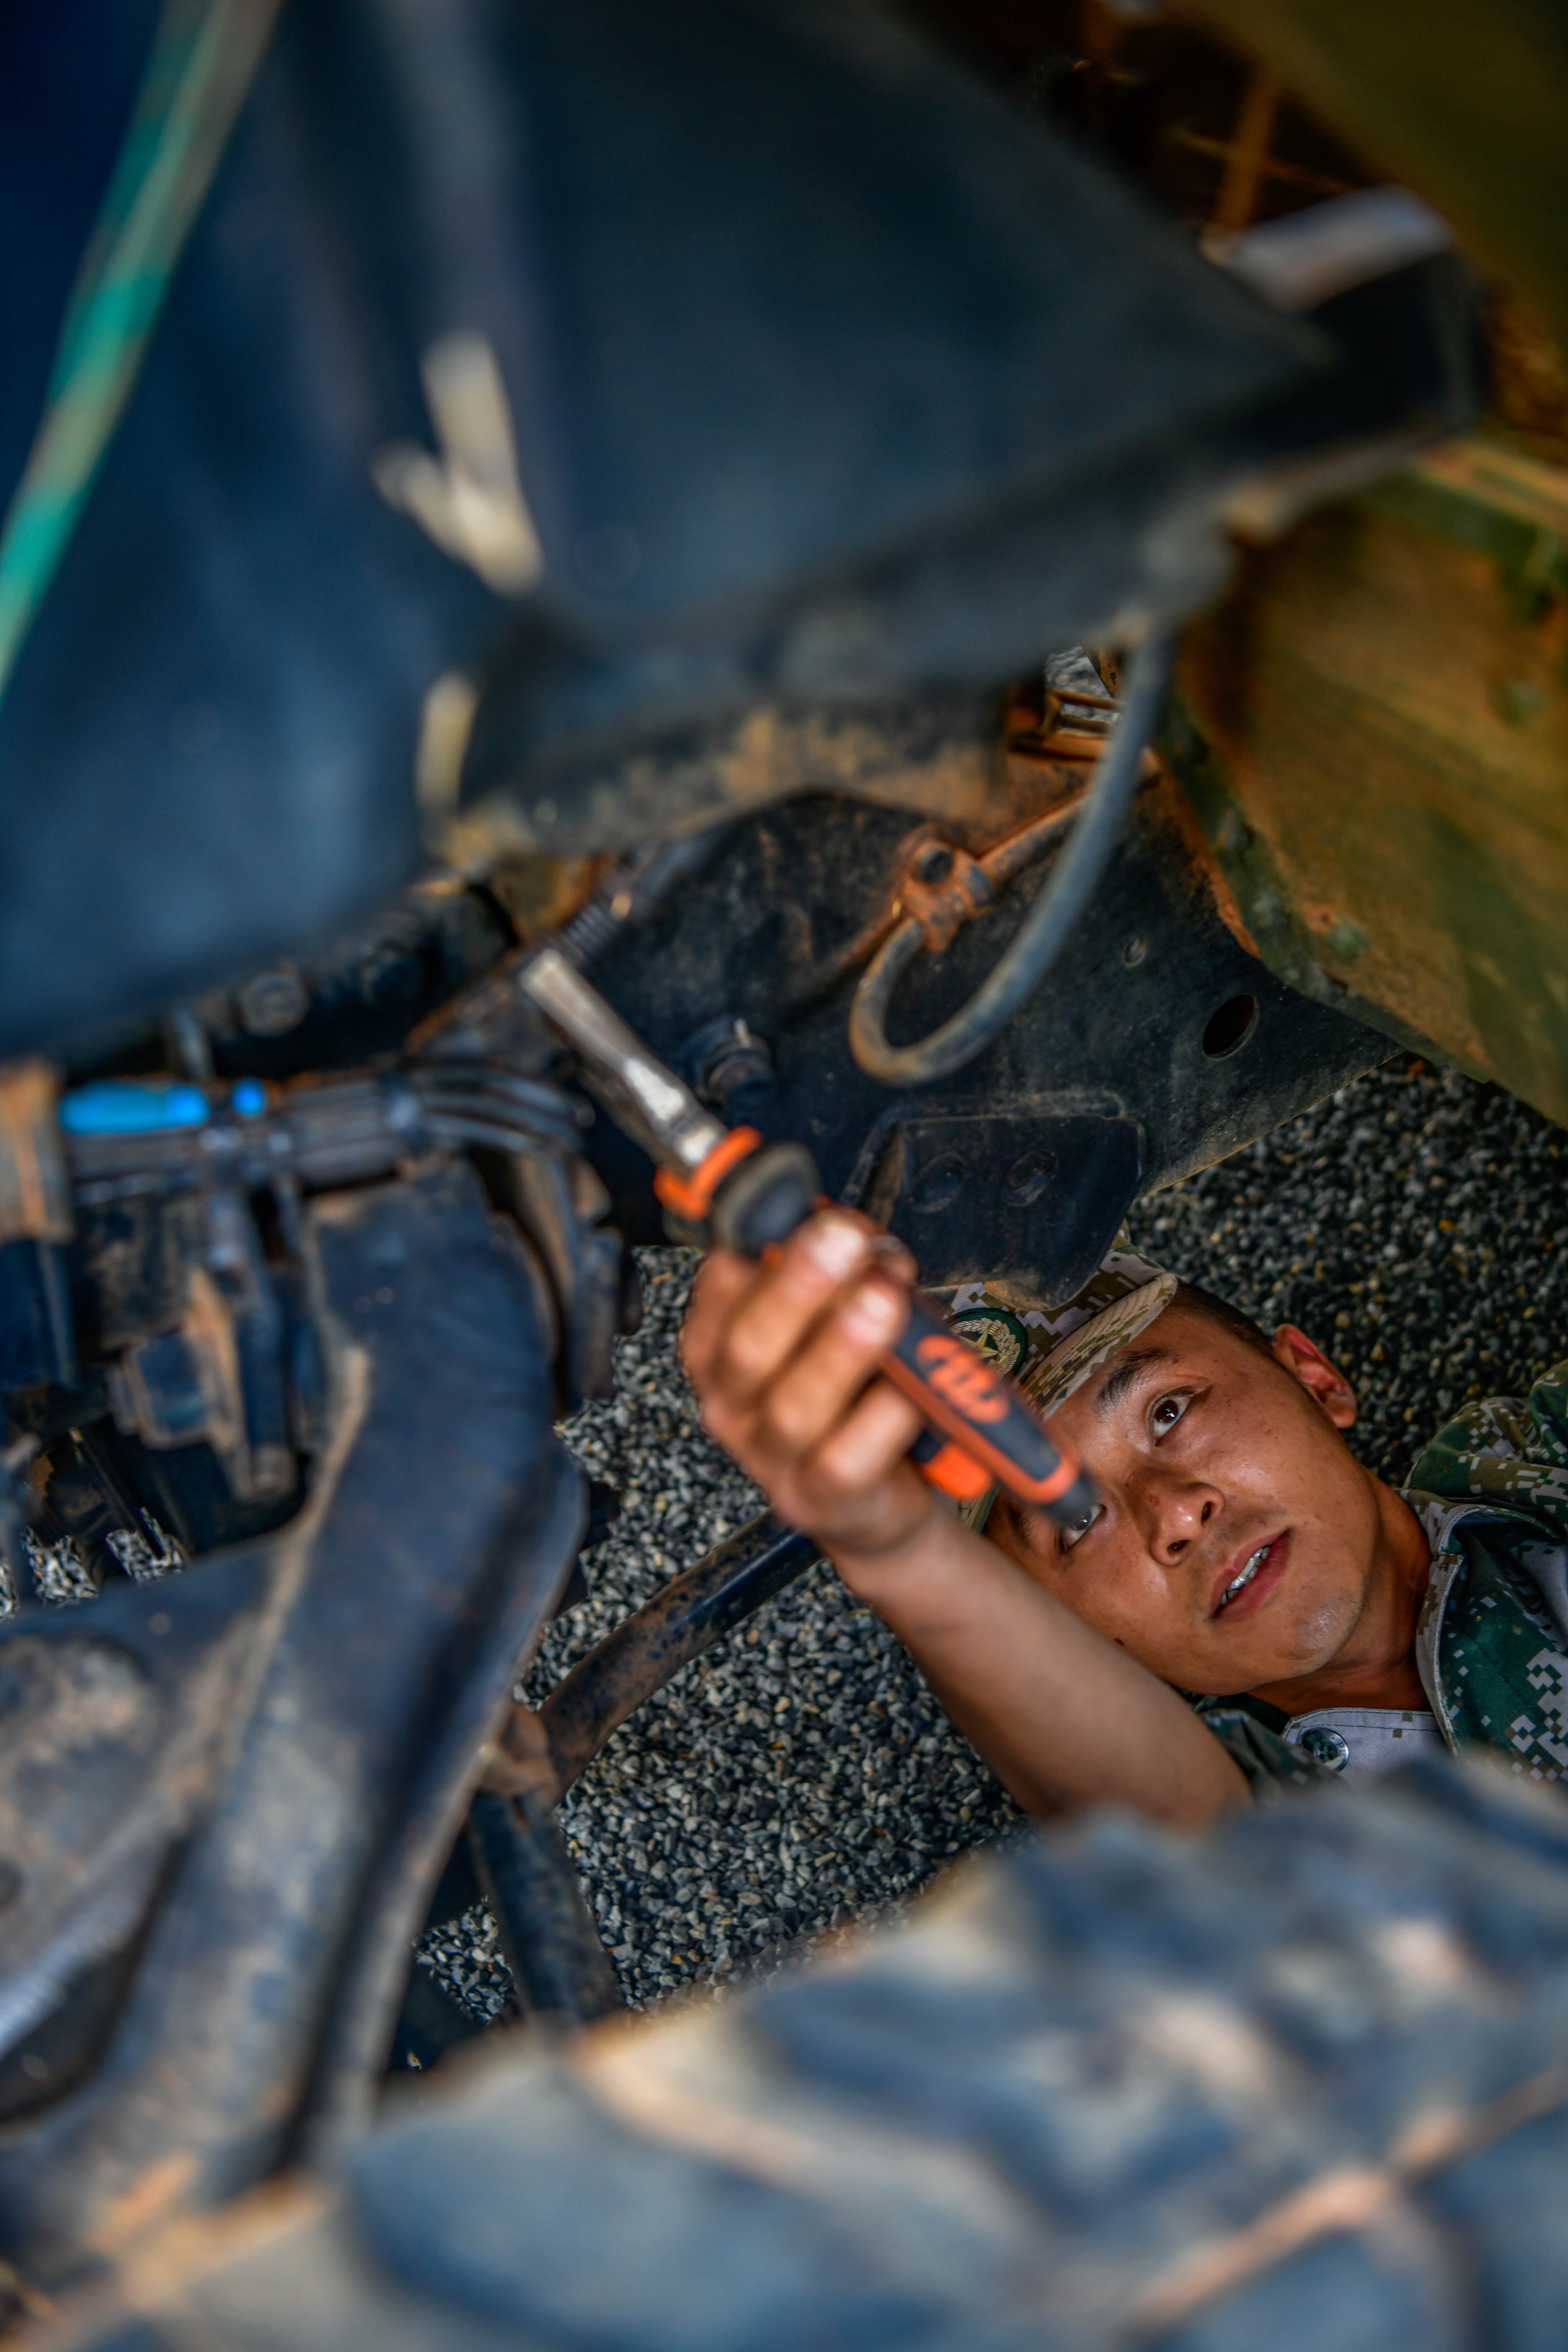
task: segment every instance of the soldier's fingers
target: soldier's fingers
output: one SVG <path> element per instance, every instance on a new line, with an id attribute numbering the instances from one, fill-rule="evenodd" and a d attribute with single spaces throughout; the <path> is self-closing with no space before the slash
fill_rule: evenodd
<path id="1" fill-rule="evenodd" d="M 830 1503 L 880 1485 L 902 1462 L 923 1424 L 916 1407 L 885 1379 L 877 1379 L 839 1419 L 802 1466 L 802 1478 Z"/>
<path id="2" fill-rule="evenodd" d="M 699 1389 L 704 1384 L 725 1328 L 745 1293 L 762 1278 L 762 1271 L 755 1263 L 727 1249 L 715 1249 L 701 1264 L 679 1338 L 680 1354 L 689 1376 Z"/>
<path id="3" fill-rule="evenodd" d="M 817 1445 L 857 1398 L 908 1315 L 908 1295 L 901 1286 L 875 1272 L 841 1295 L 830 1312 L 817 1319 L 798 1349 L 755 1401 L 755 1418 L 758 1439 L 782 1462 L 795 1458 Z"/>
<path id="4" fill-rule="evenodd" d="M 890 1233 L 879 1230 L 873 1233 L 869 1243 L 872 1259 L 896 1280 L 912 1287 L 917 1278 L 916 1262 L 910 1251 Z"/>
<path id="5" fill-rule="evenodd" d="M 737 1404 L 753 1401 L 780 1373 L 843 1285 L 868 1261 L 872 1228 L 848 1213 L 835 1210 L 819 1213 L 791 1236 L 777 1258 L 732 1307 L 707 1367 L 706 1379 Z"/>

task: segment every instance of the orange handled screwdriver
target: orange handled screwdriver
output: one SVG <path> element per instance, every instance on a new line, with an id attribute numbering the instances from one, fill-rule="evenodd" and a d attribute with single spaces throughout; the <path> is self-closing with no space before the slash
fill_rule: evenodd
<path id="1" fill-rule="evenodd" d="M 650 1052 L 557 946 L 540 948 L 519 967 L 518 985 L 576 1052 L 589 1084 L 610 1113 L 658 1161 L 655 1184 L 672 1238 L 701 1245 L 716 1243 L 756 1259 L 781 1244 L 820 1206 L 820 1181 L 810 1153 L 795 1143 L 766 1143 L 753 1128 L 728 1129 Z M 903 1328 L 883 1357 L 884 1372 L 916 1404 L 928 1426 L 910 1454 L 930 1481 L 958 1500 L 975 1500 L 994 1482 L 1023 1504 L 1042 1507 L 1066 1525 L 1077 1524 L 1095 1507 L 1096 1492 L 1075 1455 L 1057 1444 L 1022 1390 L 952 1330 L 939 1304 L 916 1289 Z"/>

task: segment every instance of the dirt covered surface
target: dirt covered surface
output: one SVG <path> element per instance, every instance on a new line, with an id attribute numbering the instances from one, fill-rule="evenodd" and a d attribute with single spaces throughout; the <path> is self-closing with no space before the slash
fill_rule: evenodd
<path id="1" fill-rule="evenodd" d="M 564 1802 L 563 1820 L 627 1999 L 643 2004 L 694 1982 L 725 1980 L 847 1919 L 896 1906 L 968 1845 L 999 1835 L 1016 1817 L 1008 1799 L 943 1717 L 897 1643 L 819 1566 L 732 1638 L 679 1675 L 625 1727 Z M 1218 1167 L 1139 1204 L 1131 1221 L 1133 1242 L 1149 1255 L 1230 1298 L 1268 1328 L 1294 1321 L 1336 1356 L 1359 1391 L 1355 1451 L 1382 1475 L 1399 1482 L 1420 1444 L 1468 1397 L 1520 1391 L 1568 1349 L 1568 1136 L 1498 1090 L 1403 1059 L 1373 1073 Z M 586 1468 L 620 1487 L 623 1511 L 610 1540 L 587 1558 L 592 1599 L 552 1629 L 528 1685 L 536 1699 L 623 1615 L 760 1507 L 760 1498 L 700 1430 L 674 1348 L 695 1261 L 684 1251 L 644 1254 L 647 1318 L 621 1351 L 617 1397 L 580 1415 L 567 1434 Z M 482 1910 L 427 1937 L 420 1956 L 468 2005 L 487 2016 L 504 2006 L 510 1989 Z"/>

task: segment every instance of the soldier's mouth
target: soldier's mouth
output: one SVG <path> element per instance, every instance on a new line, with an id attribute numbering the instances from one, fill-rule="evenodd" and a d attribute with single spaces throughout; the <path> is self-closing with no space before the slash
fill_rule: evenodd
<path id="1" fill-rule="evenodd" d="M 1226 1614 L 1235 1619 L 1253 1613 L 1279 1583 L 1289 1564 L 1289 1531 L 1282 1531 L 1279 1536 L 1252 1546 L 1234 1559 L 1220 1574 L 1211 1601 L 1211 1619 Z"/>

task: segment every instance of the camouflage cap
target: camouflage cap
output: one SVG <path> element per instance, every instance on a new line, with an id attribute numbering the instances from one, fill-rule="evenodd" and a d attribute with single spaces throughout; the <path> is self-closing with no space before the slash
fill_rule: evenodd
<path id="1" fill-rule="evenodd" d="M 1169 1305 L 1178 1286 L 1178 1277 L 1143 1259 L 1130 1248 L 1123 1232 L 1079 1292 L 1060 1307 L 1047 1307 L 1017 1283 L 1004 1280 L 959 1286 L 949 1297 L 948 1312 L 954 1329 L 1020 1384 L 1044 1415 L 1055 1411 L 1095 1370 L 1127 1345 Z"/>

